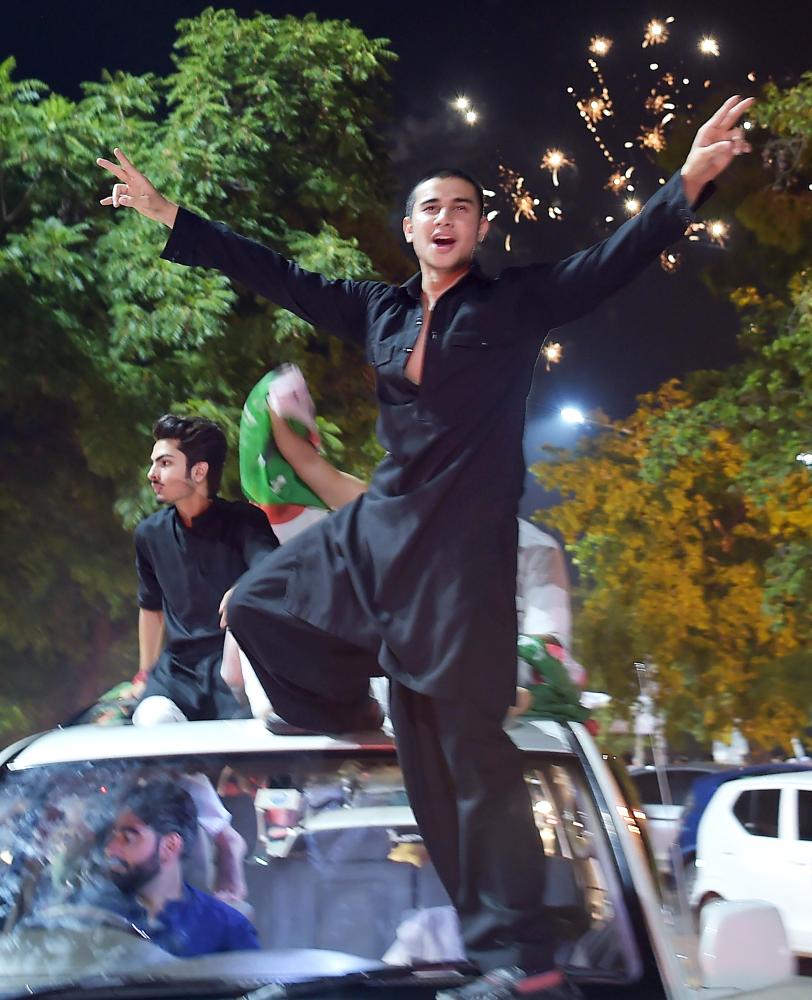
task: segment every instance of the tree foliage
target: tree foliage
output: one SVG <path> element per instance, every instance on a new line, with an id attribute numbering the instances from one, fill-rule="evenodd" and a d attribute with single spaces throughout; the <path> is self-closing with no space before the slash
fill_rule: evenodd
<path id="1" fill-rule="evenodd" d="M 377 455 L 371 436 L 375 407 L 359 354 L 219 276 L 159 261 L 166 232 L 129 211 L 112 212 L 97 203 L 110 186 L 93 161 L 118 144 L 167 196 L 265 242 L 328 276 L 364 277 L 376 274 L 375 261 L 384 261 L 390 277 L 403 277 L 404 267 L 385 223 L 391 187 L 379 136 L 386 114 L 387 41 L 370 39 L 346 22 L 258 16 L 243 20 L 230 10 L 210 10 L 178 24 L 173 73 L 166 78 L 117 72 L 84 86 L 81 100 L 70 101 L 35 80 L 15 80 L 13 58 L 0 64 L 0 307 L 3 319 L 0 371 L 4 476 L 0 636 L 0 668 L 11 699 L 18 695 L 53 719 L 54 675 L 90 678 L 75 697 L 92 697 L 102 684 L 130 673 L 134 587 L 129 528 L 153 507 L 143 476 L 154 417 L 170 409 L 205 414 L 223 422 L 236 448 L 239 411 L 249 389 L 270 366 L 292 359 L 305 368 L 327 430 L 326 440 L 343 465 L 365 475 Z M 234 454 L 225 477 L 226 493 L 239 494 Z M 344 436 L 335 433 L 334 419 L 340 412 Z M 111 655 L 119 641 L 125 663 Z"/>
<path id="2" fill-rule="evenodd" d="M 637 411 L 621 426 L 607 422 L 607 433 L 587 440 L 578 454 L 534 467 L 546 487 L 559 489 L 565 498 L 556 515 L 580 569 L 582 608 L 577 630 L 581 654 L 622 706 L 630 706 L 636 694 L 632 659 L 648 658 L 657 664 L 661 699 L 671 727 L 705 738 L 726 733 L 736 721 L 749 737 L 768 745 L 787 741 L 811 722 L 812 682 L 812 468 L 798 457 L 812 453 L 812 170 L 812 72 L 786 91 L 769 84 L 753 117 L 762 126 L 761 167 L 748 168 L 746 177 L 759 179 L 736 211 L 748 251 L 735 253 L 709 277 L 712 288 L 729 295 L 741 317 L 741 361 L 724 372 L 701 372 L 640 398 Z M 769 256 L 761 284 L 752 262 Z"/>

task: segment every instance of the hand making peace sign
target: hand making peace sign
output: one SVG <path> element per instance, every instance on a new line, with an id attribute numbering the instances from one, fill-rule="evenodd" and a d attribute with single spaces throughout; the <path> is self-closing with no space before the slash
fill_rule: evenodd
<path id="1" fill-rule="evenodd" d="M 146 217 L 162 223 L 172 229 L 179 207 L 159 193 L 145 175 L 138 171 L 118 147 L 114 151 L 118 164 L 103 158 L 97 158 L 97 164 L 106 169 L 118 179 L 119 183 L 114 184 L 111 195 L 101 200 L 101 205 L 111 205 L 115 208 L 124 207 L 131 207 Z"/>

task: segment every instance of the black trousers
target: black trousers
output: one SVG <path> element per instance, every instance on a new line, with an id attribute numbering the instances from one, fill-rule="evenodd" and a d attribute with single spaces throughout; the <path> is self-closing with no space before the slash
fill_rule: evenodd
<path id="1" fill-rule="evenodd" d="M 484 970 L 515 964 L 528 971 L 542 971 L 553 967 L 555 944 L 550 915 L 544 905 L 544 857 L 524 780 L 521 754 L 502 729 L 503 711 L 487 711 L 471 704 L 430 697 L 391 682 L 390 712 L 407 791 L 425 844 L 441 880 L 457 910 L 468 957 Z M 369 676 L 381 674 L 377 659 L 380 638 L 349 592 L 346 596 L 348 620 L 342 622 L 342 635 L 353 634 L 353 642 L 316 628 L 284 610 L 285 586 L 294 562 L 282 548 L 243 575 L 228 606 L 229 626 L 250 660 L 277 713 L 291 724 L 331 733 L 352 731 L 368 716 Z"/>
<path id="2" fill-rule="evenodd" d="M 140 701 L 152 696 L 163 696 L 174 702 L 183 712 L 190 721 L 242 718 L 246 717 L 246 710 L 236 700 L 221 676 L 222 649 L 200 656 L 193 668 L 174 661 L 168 651 L 164 652 L 150 672 L 144 692 Z"/>

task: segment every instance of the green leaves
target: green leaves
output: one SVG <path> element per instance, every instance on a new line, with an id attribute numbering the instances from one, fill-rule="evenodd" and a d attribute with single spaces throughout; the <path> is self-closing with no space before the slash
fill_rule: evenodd
<path id="1" fill-rule="evenodd" d="M 114 71 L 84 85 L 80 101 L 68 100 L 36 80 L 14 80 L 14 59 L 0 63 L 0 414 L 10 432 L 0 436 L 6 491 L 3 512 L 4 565 L 0 583 L 0 671 L 13 678 L 22 663 L 89 677 L 86 698 L 105 680 L 126 677 L 136 663 L 102 666 L 103 624 L 116 624 L 108 641 L 131 641 L 135 583 L 128 531 L 155 503 L 144 487 L 152 421 L 168 409 L 208 414 L 224 422 L 234 449 L 242 400 L 266 369 L 289 359 L 303 365 L 325 420 L 343 426 L 327 434 L 328 447 L 354 472 L 367 475 L 375 456 L 373 395 L 363 378 L 363 357 L 210 272 L 180 267 L 159 260 L 167 232 L 126 209 L 115 211 L 98 205 L 113 183 L 94 163 L 119 145 L 167 196 L 265 242 L 309 267 L 342 277 L 372 276 L 375 259 L 399 261 L 385 216 L 391 187 L 380 137 L 386 111 L 387 66 L 393 57 L 384 40 L 370 40 L 347 22 L 237 16 L 233 11 L 211 9 L 178 25 L 174 72 L 166 78 Z M 233 453 L 224 480 L 226 493 L 240 494 Z M 67 712 L 54 705 L 50 720 Z"/>

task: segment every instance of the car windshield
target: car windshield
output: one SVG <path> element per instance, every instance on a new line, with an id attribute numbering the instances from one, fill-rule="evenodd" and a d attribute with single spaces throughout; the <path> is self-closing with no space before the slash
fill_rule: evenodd
<path id="1" fill-rule="evenodd" d="M 364 751 L 309 751 L 187 757 L 85 761 L 3 770 L 0 796 L 0 992 L 20 984 L 57 982 L 109 972 L 123 975 L 214 976 L 253 983 L 339 974 L 384 966 L 464 960 L 457 918 L 422 843 L 391 747 Z M 548 866 L 547 900 L 574 913 L 581 932 L 569 959 L 574 970 L 618 983 L 629 978 L 637 966 L 609 842 L 576 762 L 565 757 L 526 753 L 526 781 Z M 161 796 L 193 803 L 198 826 L 181 832 Z"/>

